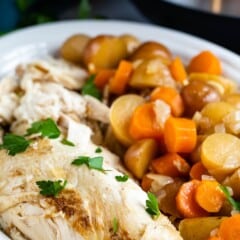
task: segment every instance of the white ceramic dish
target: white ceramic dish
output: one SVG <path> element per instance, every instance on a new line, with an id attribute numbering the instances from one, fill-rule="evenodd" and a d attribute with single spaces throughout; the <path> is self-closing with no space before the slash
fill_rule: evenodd
<path id="1" fill-rule="evenodd" d="M 66 38 L 75 33 L 85 33 L 92 36 L 105 33 L 118 35 L 124 33 L 129 33 L 135 35 L 142 41 L 151 40 L 155 40 L 163 43 L 172 51 L 174 55 L 179 55 L 186 61 L 199 52 L 199 51 L 208 49 L 212 51 L 222 60 L 224 75 L 240 83 L 240 57 L 237 55 L 221 47 L 211 43 L 189 35 L 168 29 L 156 26 L 135 23 L 116 21 L 88 21 L 71 21 L 48 24 L 32 27 L 17 31 L 0 38 L 0 51 L 1 55 L 0 60 L 0 77 L 14 69 L 17 64 L 28 61 L 35 58 L 43 57 L 50 54 L 55 54 L 62 43 Z M 8 238 L 0 232 L 0 240 L 7 240 Z"/>

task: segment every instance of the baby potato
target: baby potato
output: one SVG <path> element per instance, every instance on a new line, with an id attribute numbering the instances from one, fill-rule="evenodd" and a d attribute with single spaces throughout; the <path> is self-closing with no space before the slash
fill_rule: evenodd
<path id="1" fill-rule="evenodd" d="M 225 101 L 229 103 L 235 107 L 236 109 L 240 110 L 240 93 L 233 93 L 228 95 L 224 98 L 224 102 Z"/>
<path id="2" fill-rule="evenodd" d="M 225 218 L 226 217 L 201 217 L 199 218 L 191 218 L 187 219 L 187 218 L 182 220 L 179 225 L 179 229 L 180 233 L 184 240 L 204 240 L 208 239 L 209 236 L 211 231 L 219 227 L 221 223 Z"/>
<path id="3" fill-rule="evenodd" d="M 113 68 L 117 66 L 119 62 L 127 56 L 127 47 L 124 41 L 120 38 L 109 35 L 98 35 L 90 40 L 87 45 L 84 51 L 83 55 L 83 59 L 84 63 L 88 68 L 90 72 L 95 72 L 100 69 L 105 68 Z"/>
<path id="4" fill-rule="evenodd" d="M 190 82 L 189 83 L 189 84 L 183 87 L 181 93 L 183 101 L 185 105 L 186 113 L 188 116 L 192 116 L 196 111 L 200 111 L 207 103 L 212 102 L 220 101 L 221 97 L 219 93 L 216 89 L 216 88 L 207 83 L 200 80 L 195 80 Z"/>
<path id="5" fill-rule="evenodd" d="M 203 142 L 201 148 L 201 160 L 203 164 L 207 169 L 210 174 L 220 182 L 225 179 L 228 175 L 232 174 L 236 169 L 240 167 L 240 139 L 231 134 L 223 133 L 215 133 L 208 136 Z"/>
<path id="6" fill-rule="evenodd" d="M 199 81 L 199 80 L 209 84 L 216 88 L 222 96 L 225 95 L 230 94 L 237 91 L 237 84 L 233 81 L 229 79 L 225 78 L 221 76 L 209 74 L 203 73 L 193 73 L 189 75 L 189 81 L 195 81 L 195 80 Z"/>
<path id="7" fill-rule="evenodd" d="M 163 64 L 161 59 L 159 58 L 153 58 L 155 59 L 151 59 L 145 60 L 136 67 L 135 71 L 134 71 L 130 80 L 129 83 L 130 86 L 136 88 L 141 89 L 149 87 L 153 88 L 159 86 L 168 86 L 173 87 L 175 86 L 175 82 L 172 77 L 168 68 L 165 64 Z"/>
<path id="8" fill-rule="evenodd" d="M 90 38 L 87 35 L 83 34 L 77 34 L 72 36 L 65 41 L 61 47 L 60 52 L 61 55 L 65 60 L 76 63 L 80 63 L 82 62 L 83 52 Z"/>
<path id="9" fill-rule="evenodd" d="M 141 60 L 145 60 L 154 58 L 158 58 L 162 60 L 162 62 L 168 65 L 169 64 L 170 64 L 172 57 L 170 52 L 167 48 L 167 47 L 162 44 L 156 42 L 150 41 L 149 41 L 140 45 L 133 53 L 130 57 L 131 62 L 132 61 Z"/>
<path id="10" fill-rule="evenodd" d="M 126 94 L 116 99 L 112 104 L 110 110 L 110 124 L 114 133 L 116 137 L 123 145 L 127 146 L 131 145 L 134 141 L 131 137 L 129 133 L 129 126 L 132 115 L 137 106 L 138 106 L 144 102 L 144 98 L 138 95 L 134 94 Z"/>
<path id="11" fill-rule="evenodd" d="M 215 102 L 209 103 L 202 109 L 201 113 L 203 117 L 207 117 L 210 121 L 210 124 L 213 126 L 217 124 L 222 122 L 224 117 L 235 110 L 234 106 L 229 103 L 222 101 L 218 101 L 220 102 Z"/>
<path id="12" fill-rule="evenodd" d="M 140 45 L 140 41 L 134 36 L 129 34 L 122 34 L 124 35 L 120 35 L 119 38 L 125 42 L 127 49 L 128 55 L 129 55 Z"/>
<path id="13" fill-rule="evenodd" d="M 147 171 L 150 161 L 155 158 L 158 150 L 158 146 L 155 140 L 151 139 L 144 139 L 134 143 L 134 144 L 129 147 L 125 154 L 124 158 L 124 162 L 127 168 L 136 178 L 141 179 Z"/>

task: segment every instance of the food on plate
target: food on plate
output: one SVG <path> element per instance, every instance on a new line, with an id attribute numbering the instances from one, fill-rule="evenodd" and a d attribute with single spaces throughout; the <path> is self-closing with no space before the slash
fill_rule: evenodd
<path id="1" fill-rule="evenodd" d="M 221 64 L 221 59 L 208 49 L 198 53 L 186 62 L 161 43 L 152 41 L 142 42 L 134 36 L 127 34 L 117 36 L 111 35 L 88 36 L 83 34 L 76 34 L 68 38 L 59 49 L 61 58 L 49 58 L 37 60 L 17 66 L 16 71 L 0 80 L 0 134 L 1 138 L 0 165 L 0 224 L 4 232 L 14 239 L 146 239 L 223 240 L 234 239 L 239 230 L 240 194 L 240 111 L 240 93 L 234 79 L 228 79 Z"/>

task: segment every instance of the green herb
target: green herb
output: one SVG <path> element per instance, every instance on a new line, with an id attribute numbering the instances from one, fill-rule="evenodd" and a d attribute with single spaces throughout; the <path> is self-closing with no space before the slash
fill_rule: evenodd
<path id="1" fill-rule="evenodd" d="M 64 189 L 67 183 L 67 182 L 65 179 L 64 181 L 60 180 L 56 181 L 52 181 L 48 180 L 49 181 L 37 181 L 36 183 L 38 186 L 40 190 L 40 194 L 41 194 L 48 197 L 54 196 L 55 197 Z"/>
<path id="2" fill-rule="evenodd" d="M 113 233 L 116 234 L 118 230 L 119 226 L 119 225 L 118 221 L 116 217 L 114 217 L 113 222 Z"/>
<path id="3" fill-rule="evenodd" d="M 13 134 L 7 134 L 3 136 L 3 144 L 0 145 L 0 148 L 8 150 L 8 154 L 13 156 L 18 153 L 24 152 L 28 147 L 30 145 L 30 141 L 26 140 L 24 137 Z"/>
<path id="4" fill-rule="evenodd" d="M 124 176 L 115 176 L 115 179 L 120 182 L 126 182 L 127 181 L 129 177 L 126 175 L 122 175 Z"/>
<path id="5" fill-rule="evenodd" d="M 101 93 L 99 89 L 98 89 L 94 83 L 94 81 L 95 75 L 91 75 L 87 81 L 85 83 L 82 88 L 82 94 L 85 95 L 89 95 L 94 97 L 100 100 L 101 100 Z"/>
<path id="6" fill-rule="evenodd" d="M 148 193 L 148 200 L 146 200 L 146 211 L 153 217 L 158 217 L 160 214 L 160 212 L 157 199 L 155 195 L 149 192 Z"/>
<path id="7" fill-rule="evenodd" d="M 89 0 L 81 0 L 79 5 L 78 14 L 80 19 L 85 19 L 90 17 L 91 15 L 91 6 L 89 2 Z"/>
<path id="8" fill-rule="evenodd" d="M 41 133 L 41 136 L 44 136 L 52 139 L 57 138 L 59 137 L 61 133 L 56 124 L 51 118 L 47 118 L 49 119 L 42 120 L 32 123 L 31 128 L 27 129 L 27 133 L 26 136 L 28 136 L 32 134 Z"/>
<path id="9" fill-rule="evenodd" d="M 240 202 L 235 201 L 231 196 L 229 191 L 227 187 L 222 185 L 220 185 L 220 189 L 222 190 L 230 204 L 231 204 L 234 210 L 240 211 Z"/>
<path id="10" fill-rule="evenodd" d="M 93 158 L 86 156 L 81 156 L 77 158 L 78 159 L 73 160 L 72 164 L 78 166 L 85 164 L 86 165 L 91 169 L 100 170 L 98 171 L 103 171 L 103 172 L 107 170 L 104 170 L 102 164 L 103 166 L 103 157 L 101 156 L 95 157 L 91 157 Z"/>
<path id="11" fill-rule="evenodd" d="M 71 146 L 75 146 L 75 144 L 67 139 L 65 138 L 61 140 L 61 143 L 65 145 Z"/>
<path id="12" fill-rule="evenodd" d="M 97 147 L 95 151 L 95 153 L 101 153 L 102 151 L 103 150 L 99 147 Z"/>

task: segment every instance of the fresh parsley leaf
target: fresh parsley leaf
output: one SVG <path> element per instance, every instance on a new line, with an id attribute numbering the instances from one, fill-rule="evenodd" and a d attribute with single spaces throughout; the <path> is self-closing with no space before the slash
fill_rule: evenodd
<path id="1" fill-rule="evenodd" d="M 52 139 L 57 138 L 59 137 L 61 133 L 56 124 L 51 118 L 47 118 L 49 119 L 42 120 L 32 123 L 31 128 L 27 129 L 27 133 L 26 136 L 33 135 L 31 134 L 41 133 L 41 135 Z"/>
<path id="2" fill-rule="evenodd" d="M 90 18 L 91 14 L 91 6 L 89 2 L 89 0 L 80 0 L 80 2 L 78 12 L 79 18 L 82 19 Z"/>
<path id="3" fill-rule="evenodd" d="M 234 210 L 240 211 L 240 202 L 236 201 L 232 198 L 228 189 L 226 186 L 221 185 L 219 186 L 221 190 L 222 190 L 226 197 L 226 198 L 232 206 Z"/>
<path id="4" fill-rule="evenodd" d="M 120 182 L 126 182 L 127 181 L 129 177 L 126 175 L 122 175 L 124 176 L 115 176 L 115 179 Z"/>
<path id="5" fill-rule="evenodd" d="M 72 164 L 78 166 L 83 165 L 81 164 L 86 164 L 90 169 L 94 169 L 96 170 L 103 171 L 103 172 L 107 170 L 104 170 L 102 164 L 103 166 L 103 157 L 101 156 L 95 157 L 91 157 L 93 158 L 86 156 L 81 156 L 77 158 L 78 159 L 73 160 Z"/>
<path id="6" fill-rule="evenodd" d="M 94 83 L 94 81 L 95 75 L 91 75 L 87 81 L 85 83 L 82 88 L 82 95 L 91 95 L 91 96 L 96 98 L 100 100 L 101 100 L 101 93 L 99 89 L 98 89 Z"/>
<path id="7" fill-rule="evenodd" d="M 61 143 L 65 145 L 71 146 L 75 146 L 75 144 L 67 139 L 65 138 L 61 140 Z"/>
<path id="8" fill-rule="evenodd" d="M 148 200 L 146 200 L 146 211 L 153 217 L 158 217 L 160 214 L 160 212 L 157 199 L 155 195 L 149 192 L 148 193 Z"/>
<path id="9" fill-rule="evenodd" d="M 95 153 L 101 153 L 102 151 L 103 150 L 99 147 L 97 147 L 95 151 Z"/>
<path id="10" fill-rule="evenodd" d="M 27 140 L 22 136 L 17 135 L 13 134 L 7 134 L 3 136 L 3 144 L 0 145 L 0 148 L 8 150 L 8 154 L 13 156 L 18 153 L 24 152 L 28 147 L 30 145 L 30 141 Z"/>
<path id="11" fill-rule="evenodd" d="M 115 235 L 118 231 L 119 225 L 119 223 L 116 217 L 114 217 L 113 222 L 113 232 Z"/>
<path id="12" fill-rule="evenodd" d="M 37 181 L 36 183 L 38 186 L 40 190 L 40 194 L 41 194 L 48 197 L 54 196 L 55 197 L 64 189 L 67 183 L 67 182 L 65 179 L 64 181 L 60 180 L 56 181 L 52 181 L 48 180 L 49 181 Z"/>

